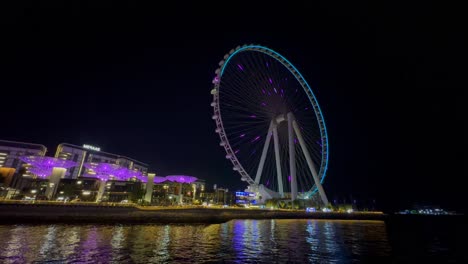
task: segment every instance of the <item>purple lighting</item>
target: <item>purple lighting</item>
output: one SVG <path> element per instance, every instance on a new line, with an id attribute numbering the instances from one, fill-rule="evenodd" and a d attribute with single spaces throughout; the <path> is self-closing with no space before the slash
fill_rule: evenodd
<path id="1" fill-rule="evenodd" d="M 29 169 L 32 173 L 40 177 L 45 177 L 51 175 L 54 167 L 63 168 L 67 169 L 71 167 L 76 166 L 76 162 L 61 159 L 52 157 L 38 156 L 20 156 L 19 159 L 24 162 L 33 166 Z"/>
<path id="2" fill-rule="evenodd" d="M 241 133 L 240 138 L 243 138 L 245 135 L 246 134 L 242 134 Z"/>
<path id="3" fill-rule="evenodd" d="M 271 78 L 269 78 L 269 81 L 271 85 L 273 83 Z"/>
<path id="4" fill-rule="evenodd" d="M 253 118 L 256 118 L 256 115 L 252 115 L 249 117 Z"/>
<path id="5" fill-rule="evenodd" d="M 115 164 L 105 163 L 84 163 L 83 166 L 95 172 L 95 174 L 88 173 L 88 176 L 96 177 L 102 180 L 108 180 L 111 176 L 118 180 L 127 180 L 133 178 L 135 178 L 141 181 L 146 181 L 146 179 L 140 171 L 131 170 L 120 166 Z"/>
<path id="6" fill-rule="evenodd" d="M 154 176 L 154 183 L 161 183 L 167 180 L 165 177 L 160 177 L 156 176 L 155 178 Z"/>
<path id="7" fill-rule="evenodd" d="M 183 175 L 168 175 L 170 176 L 166 176 L 166 179 L 173 182 L 182 183 L 191 183 L 196 181 L 197 179 L 196 177 Z"/>
<path id="8" fill-rule="evenodd" d="M 49 169 L 44 169 L 37 167 L 32 167 L 28 169 L 30 170 L 29 171 L 39 177 L 44 178 L 52 174 L 52 169 L 48 170 Z"/>
<path id="9" fill-rule="evenodd" d="M 115 172 L 113 176 L 118 179 L 121 180 L 127 180 L 133 178 L 135 178 L 141 181 L 146 181 L 146 180 L 145 176 L 144 178 L 141 172 L 132 170 L 125 168 L 121 167 Z"/>
<path id="10" fill-rule="evenodd" d="M 121 167 L 115 164 L 105 163 L 84 163 L 83 166 L 88 169 L 92 170 L 96 174 L 88 173 L 86 176 L 99 178 L 100 180 L 107 181 L 111 176 L 115 176 L 120 168 Z"/>
<path id="11" fill-rule="evenodd" d="M 252 143 L 256 141 L 261 137 L 259 136 L 256 137 L 251 141 Z"/>
<path id="12" fill-rule="evenodd" d="M 72 167 L 76 165 L 76 162 L 61 159 L 57 158 L 41 156 L 22 156 L 18 158 L 26 163 L 30 164 L 34 166 L 46 169 L 51 169 L 55 167 L 64 168 L 68 168 Z"/>
<path id="13" fill-rule="evenodd" d="M 240 150 L 237 150 L 233 153 L 235 154 L 239 153 Z"/>
<path id="14" fill-rule="evenodd" d="M 147 183 L 148 180 L 147 177 L 141 176 L 137 176 L 136 179 L 137 179 L 144 183 Z"/>
<path id="15" fill-rule="evenodd" d="M 289 174 L 288 178 L 288 181 L 291 181 L 291 176 Z"/>
<path id="16" fill-rule="evenodd" d="M 277 89 L 275 87 L 274 89 L 275 93 L 277 93 Z"/>
<path id="17" fill-rule="evenodd" d="M 266 106 L 266 103 L 264 102 L 261 103 L 262 106 Z"/>
<path id="18" fill-rule="evenodd" d="M 140 174 L 135 176 L 135 177 L 142 182 L 147 183 L 148 181 L 148 177 L 144 176 L 143 174 L 139 173 Z M 153 180 L 154 183 L 161 183 L 167 180 L 165 177 L 161 177 L 155 176 Z"/>
<path id="19" fill-rule="evenodd" d="M 242 66 L 243 65 L 237 64 L 238 68 L 242 71 L 244 70 Z"/>
<path id="20" fill-rule="evenodd" d="M 266 94 L 265 90 L 263 89 L 262 88 L 262 93 L 265 94 Z"/>

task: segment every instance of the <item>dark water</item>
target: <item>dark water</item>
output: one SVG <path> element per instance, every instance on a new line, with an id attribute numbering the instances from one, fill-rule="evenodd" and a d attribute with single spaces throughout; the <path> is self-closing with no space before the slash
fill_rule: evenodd
<path id="1" fill-rule="evenodd" d="M 419 223 L 394 223 L 387 224 L 381 221 L 341 221 L 319 220 L 235 220 L 223 224 L 201 225 L 0 225 L 0 263 L 207 263 L 332 263 L 394 263 L 461 262 L 466 260 L 462 255 L 462 245 L 452 242 L 452 234 L 445 232 L 419 232 L 425 228 Z"/>

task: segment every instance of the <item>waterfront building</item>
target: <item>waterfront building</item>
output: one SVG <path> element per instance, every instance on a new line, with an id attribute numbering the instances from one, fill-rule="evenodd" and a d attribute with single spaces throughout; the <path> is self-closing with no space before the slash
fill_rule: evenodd
<path id="1" fill-rule="evenodd" d="M 0 175 L 7 178 L 5 185 L 9 185 L 13 179 L 14 174 L 22 171 L 22 176 L 30 176 L 31 174 L 27 169 L 24 162 L 19 159 L 19 157 L 27 155 L 44 156 L 47 150 L 47 148 L 43 145 L 38 144 L 4 140 L 0 140 Z"/>
<path id="2" fill-rule="evenodd" d="M 236 205 L 247 205 L 256 204 L 256 202 L 255 198 L 256 194 L 253 192 L 241 192 L 239 191 L 235 193 L 236 200 L 235 201 Z"/>
<path id="3" fill-rule="evenodd" d="M 76 200 L 85 201 L 101 201 L 105 202 L 140 201 L 144 200 L 152 204 L 170 204 L 182 199 L 184 204 L 201 204 L 206 201 L 207 194 L 204 180 L 198 179 L 193 183 L 181 184 L 169 181 L 156 183 L 152 186 L 146 180 L 155 178 L 155 173 L 148 173 L 148 165 L 135 159 L 120 155 L 102 151 L 99 147 L 86 144 L 80 146 L 67 143 L 59 144 L 55 153 L 54 158 L 45 156 L 47 149 L 44 145 L 28 143 L 0 140 L 0 196 L 10 199 L 15 198 L 17 199 L 47 197 L 43 199 L 66 201 Z M 73 163 L 73 165 L 65 168 L 60 167 L 60 174 L 56 173 L 55 178 L 51 172 L 59 169 L 55 168 L 48 168 L 52 171 L 46 170 L 37 165 L 33 166 L 34 160 L 52 160 L 57 163 Z M 125 170 L 125 176 L 110 173 L 105 179 L 93 169 L 100 164 L 106 164 L 119 167 L 119 173 Z"/>
<path id="4" fill-rule="evenodd" d="M 201 204 L 205 200 L 206 194 L 206 187 L 205 180 L 201 179 L 197 179 L 196 181 L 190 184 L 184 184 L 182 185 L 176 182 L 167 181 L 160 183 L 156 183 L 153 188 L 152 203 L 157 205 L 161 205 L 176 204 L 179 193 L 183 194 L 184 203 L 189 204 Z M 182 188 L 180 192 L 178 191 Z"/>
<path id="5" fill-rule="evenodd" d="M 145 175 L 148 173 L 148 164 L 139 161 L 122 155 L 105 152 L 98 147 L 86 144 L 82 146 L 75 145 L 67 143 L 63 143 L 58 145 L 55 155 L 56 158 L 77 162 L 76 166 L 67 171 L 65 178 L 75 179 L 79 177 L 87 176 L 89 171 L 84 167 L 84 163 L 107 163 L 114 164 L 133 170 L 138 171 Z"/>
<path id="6" fill-rule="evenodd" d="M 85 167 L 84 163 L 105 163 L 114 164 L 132 171 L 136 171 L 145 176 L 148 174 L 148 165 L 135 159 L 120 155 L 102 151 L 99 147 L 86 144 L 80 146 L 67 143 L 63 143 L 58 146 L 54 156 L 57 160 L 61 160 L 75 163 L 77 165 L 63 170 L 64 175 L 60 175 L 60 179 L 56 179 L 54 191 L 46 191 L 42 185 L 47 185 L 46 177 L 51 178 L 49 172 L 41 172 L 29 163 L 24 161 L 19 157 L 45 157 L 47 149 L 44 145 L 4 140 L 0 140 L 0 195 L 5 198 L 32 196 L 37 197 L 47 192 L 48 199 L 56 199 L 60 197 L 63 199 L 76 197 L 81 200 L 94 200 L 96 195 L 95 183 L 100 181 L 95 178 L 95 172 Z M 106 197 L 111 200 L 126 199 L 131 196 L 118 193 L 134 193 L 137 188 L 133 182 L 121 181 L 108 181 L 112 184 L 105 189 L 108 193 Z M 88 184 L 93 187 L 88 189 Z"/>
<path id="7" fill-rule="evenodd" d="M 61 179 L 57 189 L 56 196 L 56 200 L 61 201 L 71 201 L 75 199 L 79 199 L 81 201 L 88 201 L 92 202 L 96 201 L 97 196 L 99 187 L 100 180 L 96 178 L 90 177 L 81 177 L 78 179 Z"/>
<path id="8" fill-rule="evenodd" d="M 144 190 L 143 185 L 141 181 L 131 180 L 126 181 L 116 180 L 111 180 L 106 182 L 106 189 L 102 199 L 103 202 L 140 202 L 144 194 Z"/>
<path id="9" fill-rule="evenodd" d="M 39 144 L 5 140 L 0 140 L 0 180 L 1 196 L 10 198 L 18 193 L 18 190 L 25 189 L 31 187 L 31 181 L 33 174 L 28 170 L 29 166 L 19 159 L 22 156 L 27 155 L 44 156 L 47 150 L 46 146 Z"/>

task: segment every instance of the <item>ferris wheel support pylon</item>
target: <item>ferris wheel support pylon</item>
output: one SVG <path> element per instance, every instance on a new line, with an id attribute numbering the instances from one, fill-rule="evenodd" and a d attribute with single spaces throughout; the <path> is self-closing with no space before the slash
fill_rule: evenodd
<path id="1" fill-rule="evenodd" d="M 328 205 L 328 200 L 322 185 L 319 180 L 315 166 L 310 156 L 310 154 L 303 139 L 302 134 L 295 120 L 292 120 L 292 125 L 296 134 L 298 138 L 299 143 L 301 147 L 309 168 L 311 172 L 318 191 L 324 205 Z M 289 113 L 288 116 L 289 118 Z"/>
<path id="2" fill-rule="evenodd" d="M 272 120 L 270 123 L 270 124 L 267 135 L 264 147 L 263 146 L 262 155 L 260 161 L 259 166 L 257 170 L 255 180 L 255 184 L 257 184 L 257 186 L 260 182 L 261 175 L 263 171 L 265 161 L 267 152 L 268 151 L 271 139 L 273 127 L 274 125 Z"/>
<path id="3" fill-rule="evenodd" d="M 284 191 L 282 177 L 282 172 L 280 160 L 279 146 L 279 142 L 277 129 L 277 125 L 275 121 L 274 120 L 273 132 L 274 146 L 276 165 L 277 173 L 278 187 L 278 191 L 280 195 L 280 197 L 284 197 Z"/>
<path id="4" fill-rule="evenodd" d="M 288 125 L 288 134 L 289 156 L 290 173 L 291 179 L 291 198 L 293 201 L 297 199 L 297 188 L 296 167 L 295 157 L 294 138 L 293 123 L 294 119 L 293 115 L 290 111 L 287 115 Z"/>

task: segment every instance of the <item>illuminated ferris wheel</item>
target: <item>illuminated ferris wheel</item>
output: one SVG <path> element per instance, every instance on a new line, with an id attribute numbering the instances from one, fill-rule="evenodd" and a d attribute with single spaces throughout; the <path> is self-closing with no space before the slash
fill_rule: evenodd
<path id="1" fill-rule="evenodd" d="M 328 205 L 328 200 L 322 186 L 328 166 L 328 138 L 323 116 L 317 100 L 308 84 L 301 74 L 285 57 L 267 47 L 256 45 L 244 45 L 230 51 L 220 62 L 213 81 L 214 87 L 211 91 L 213 98 L 212 106 L 214 110 L 213 118 L 216 123 L 216 131 L 220 138 L 220 145 L 225 149 L 226 157 L 233 163 L 233 169 L 241 175 L 241 180 L 249 183 L 249 189 L 258 192 L 264 200 L 271 198 L 309 199 L 312 195 L 318 192 L 323 203 Z"/>

